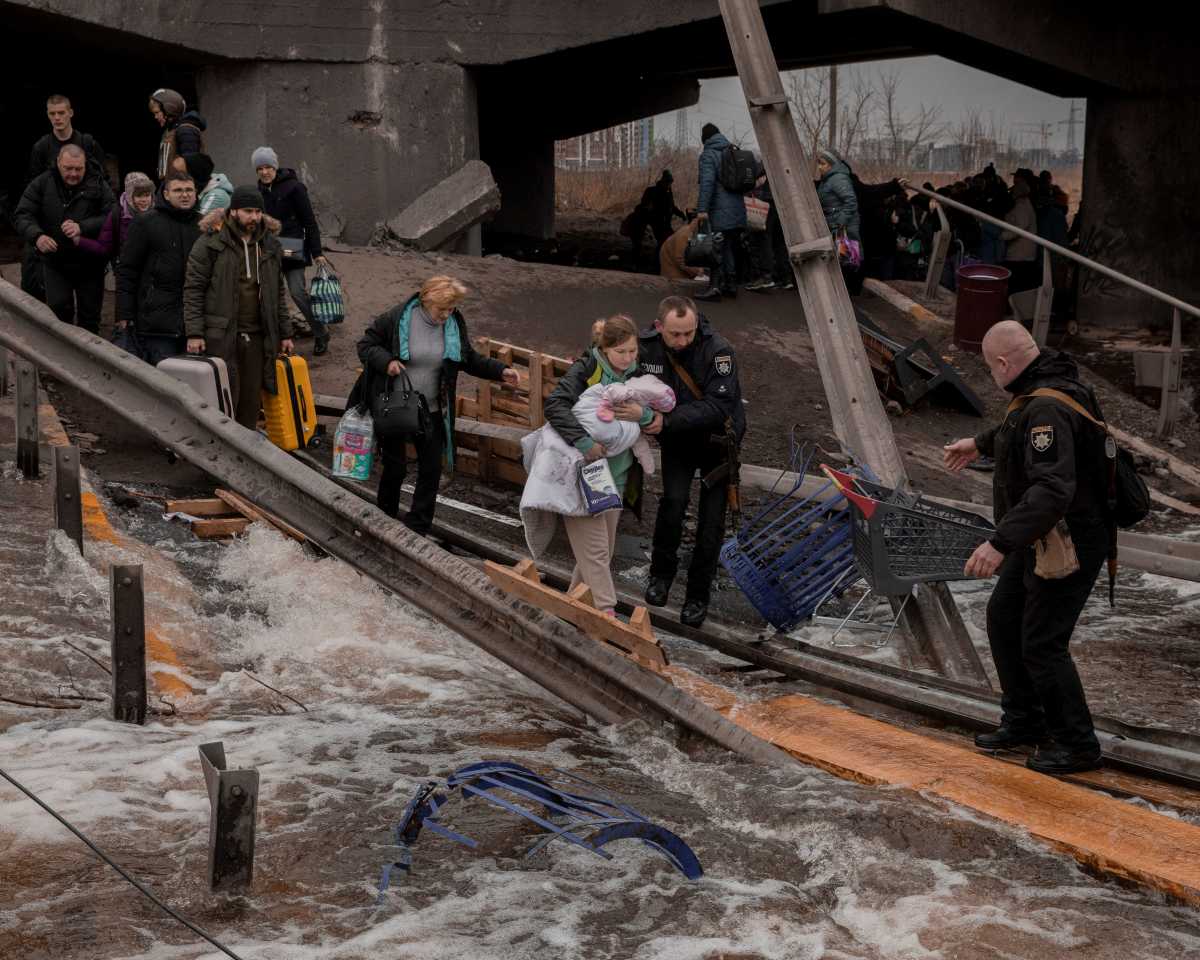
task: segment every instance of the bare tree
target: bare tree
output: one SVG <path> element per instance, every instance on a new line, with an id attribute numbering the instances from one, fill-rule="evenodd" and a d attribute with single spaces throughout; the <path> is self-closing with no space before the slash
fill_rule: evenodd
<path id="1" fill-rule="evenodd" d="M 941 120 L 941 106 L 928 106 L 923 102 L 913 111 L 902 111 L 899 100 L 901 71 L 897 68 L 888 71 L 880 70 L 878 78 L 882 132 L 889 145 L 891 163 L 900 166 L 908 166 L 915 152 L 928 141 L 933 140 L 944 132 L 946 126 Z"/>
<path id="2" fill-rule="evenodd" d="M 877 98 L 875 90 L 870 82 L 860 71 L 855 71 L 853 86 L 843 96 L 839 96 L 838 115 L 839 141 L 836 148 L 843 157 L 850 157 L 853 153 L 859 136 L 866 131 L 870 122 L 872 109 Z"/>
<path id="3" fill-rule="evenodd" d="M 805 70 L 788 75 L 788 98 L 793 117 L 808 157 L 813 157 L 828 128 L 830 106 L 829 97 L 828 72 L 819 70 Z"/>

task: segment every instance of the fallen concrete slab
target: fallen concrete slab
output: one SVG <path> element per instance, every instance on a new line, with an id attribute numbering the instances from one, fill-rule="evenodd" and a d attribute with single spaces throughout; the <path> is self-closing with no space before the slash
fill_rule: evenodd
<path id="1" fill-rule="evenodd" d="M 388 229 L 401 240 L 423 251 L 437 249 L 477 223 L 490 219 L 499 211 L 501 204 L 500 191 L 487 164 L 477 160 L 472 160 L 422 194 L 388 223 Z"/>

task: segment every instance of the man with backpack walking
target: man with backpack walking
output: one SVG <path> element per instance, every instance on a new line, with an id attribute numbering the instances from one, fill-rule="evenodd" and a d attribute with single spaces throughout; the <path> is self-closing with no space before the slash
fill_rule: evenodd
<path id="1" fill-rule="evenodd" d="M 735 297 L 737 292 L 742 235 L 747 223 L 744 194 L 755 188 L 757 165 L 752 153 L 735 148 L 713 123 L 705 123 L 701 135 L 703 147 L 699 157 L 699 189 L 697 205 L 699 229 L 722 234 L 722 240 L 719 244 L 719 260 L 715 267 L 711 288 L 695 297 L 699 300 L 715 302 L 725 297 Z"/>
<path id="2" fill-rule="evenodd" d="M 176 91 L 168 88 L 159 88 L 152 93 L 149 100 L 149 109 L 155 120 L 163 130 L 160 142 L 157 171 L 158 181 L 165 181 L 171 171 L 176 157 L 184 157 L 205 152 L 204 132 L 207 125 L 205 119 L 195 110 L 188 110 L 184 97 Z"/>
<path id="3" fill-rule="evenodd" d="M 1068 648 L 1073 629 L 1115 539 L 1109 459 L 1101 413 L 1091 388 L 1079 381 L 1076 364 L 1065 352 L 1041 351 L 1021 323 L 1005 321 L 991 328 L 982 342 L 983 355 L 997 384 L 1014 398 L 1002 423 L 972 438 L 959 440 L 944 447 L 945 465 L 955 473 L 982 455 L 995 457 L 993 484 L 995 534 L 976 550 L 965 566 L 966 575 L 984 578 L 1000 573 L 987 609 L 987 632 L 1002 691 L 1002 720 L 997 730 L 975 736 L 976 745 L 989 751 L 1038 744 L 1025 765 L 1042 773 L 1062 774 L 1099 768 L 1102 753 L 1080 679 Z"/>

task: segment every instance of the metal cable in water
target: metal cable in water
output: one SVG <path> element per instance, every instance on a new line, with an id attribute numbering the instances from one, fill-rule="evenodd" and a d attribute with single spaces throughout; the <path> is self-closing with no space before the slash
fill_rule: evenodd
<path id="1" fill-rule="evenodd" d="M 243 959 L 167 905 L 102 851 L 82 833 L 28 789 L 0 767 L 0 776 L 32 800 L 83 842 L 99 857 L 116 871 L 140 892 L 170 916 L 234 960 Z"/>

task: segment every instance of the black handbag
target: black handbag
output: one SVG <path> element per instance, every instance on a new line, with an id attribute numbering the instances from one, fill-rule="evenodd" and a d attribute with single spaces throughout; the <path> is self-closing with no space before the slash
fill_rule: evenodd
<path id="1" fill-rule="evenodd" d="M 407 374 L 403 371 L 397 376 L 387 378 L 383 391 L 371 399 L 371 413 L 377 437 L 385 439 L 406 435 L 423 436 L 429 428 L 430 415 L 425 397 L 414 389 Z"/>
<path id="2" fill-rule="evenodd" d="M 711 232 L 699 228 L 689 239 L 684 254 L 684 261 L 687 266 L 694 267 L 714 267 L 718 265 L 724 238 L 723 234 Z"/>

